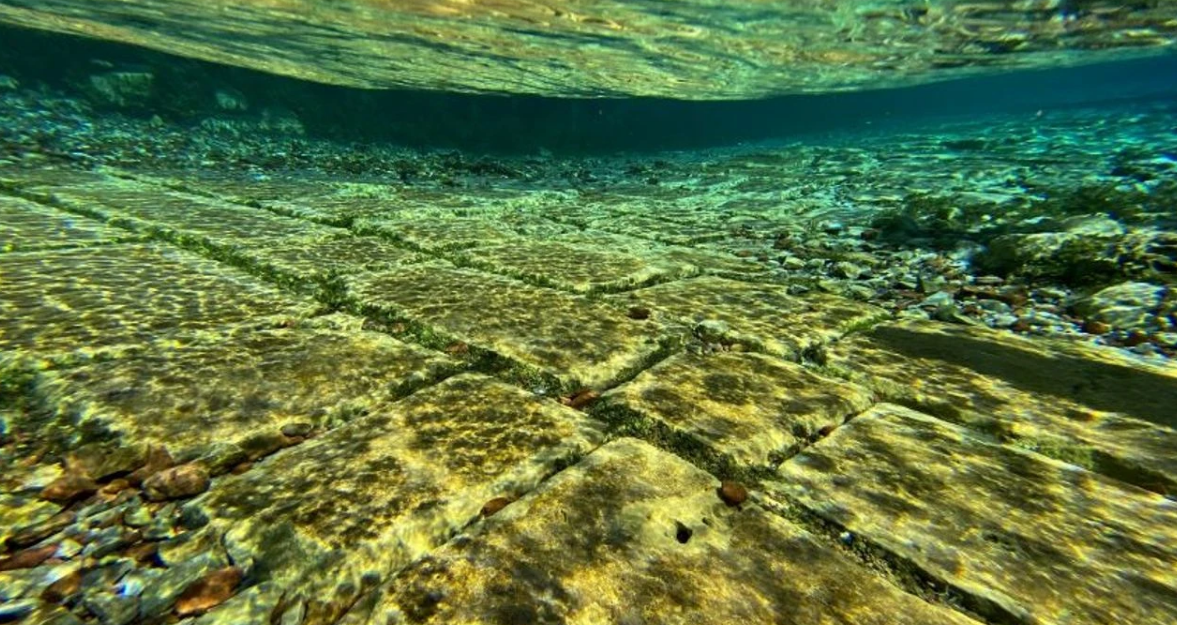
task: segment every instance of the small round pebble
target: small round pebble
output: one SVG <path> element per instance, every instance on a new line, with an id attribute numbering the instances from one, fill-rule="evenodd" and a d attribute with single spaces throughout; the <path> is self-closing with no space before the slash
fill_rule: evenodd
<path id="1" fill-rule="evenodd" d="M 746 489 L 741 483 L 730 481 L 724 481 L 717 491 L 720 498 L 730 507 L 738 506 L 746 501 L 748 494 Z"/>
<path id="2" fill-rule="evenodd" d="M 512 502 L 512 500 L 506 497 L 497 497 L 485 503 L 481 510 L 481 515 L 484 517 L 490 517 L 504 508 Z"/>

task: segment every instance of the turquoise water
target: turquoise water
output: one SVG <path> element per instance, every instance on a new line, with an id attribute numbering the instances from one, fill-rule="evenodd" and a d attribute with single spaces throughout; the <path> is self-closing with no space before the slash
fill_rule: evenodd
<path id="1" fill-rule="evenodd" d="M 0 2 L 0 329 L 0 623 L 195 624 L 573 623 L 1156 624 L 1177 623 L 1177 364 L 1177 60 L 1169 51 L 1172 3 L 571 3 L 186 3 Z"/>

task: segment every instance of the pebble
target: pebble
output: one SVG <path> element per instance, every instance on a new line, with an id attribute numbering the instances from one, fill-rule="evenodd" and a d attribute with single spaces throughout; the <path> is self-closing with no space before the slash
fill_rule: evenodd
<path id="1" fill-rule="evenodd" d="M 284 436 L 291 437 L 307 437 L 312 431 L 314 426 L 308 422 L 295 422 L 282 425 L 281 432 Z"/>
<path id="2" fill-rule="evenodd" d="M 210 484 L 210 475 L 203 465 L 196 463 L 190 463 L 165 470 L 157 473 L 144 481 L 143 486 L 145 494 L 149 500 L 158 501 L 188 497 L 202 493 L 207 490 Z"/>
<path id="3" fill-rule="evenodd" d="M 58 545 L 46 545 L 40 547 L 30 548 L 0 559 L 0 571 L 6 571 L 20 569 L 24 569 L 36 567 L 55 554 L 58 549 Z"/>
<path id="4" fill-rule="evenodd" d="M 146 480 L 152 476 L 175 465 L 175 461 L 164 446 L 151 446 L 148 450 L 146 454 L 144 465 L 132 472 L 128 477 L 131 484 L 136 485 L 142 484 Z"/>
<path id="5" fill-rule="evenodd" d="M 504 508 L 512 502 L 511 498 L 503 497 L 496 497 L 485 503 L 480 512 L 483 517 L 490 517 Z"/>
<path id="6" fill-rule="evenodd" d="M 71 559 L 81 553 L 83 546 L 75 540 L 68 538 L 66 538 L 59 544 L 56 556 L 65 559 Z"/>
<path id="7" fill-rule="evenodd" d="M 211 572 L 187 587 L 176 600 L 175 609 L 176 614 L 181 617 L 200 614 L 224 602 L 232 596 L 243 577 L 243 570 L 234 566 L 230 566 Z"/>
<path id="8" fill-rule="evenodd" d="M 940 291 L 930 295 L 920 302 L 919 306 L 940 307 L 952 305 L 954 301 L 954 298 L 952 294 L 946 291 Z"/>
<path id="9" fill-rule="evenodd" d="M 833 274 L 836 276 L 852 280 L 859 278 L 863 274 L 863 269 L 852 263 L 845 261 L 839 261 L 834 264 L 833 269 Z"/>
<path id="10" fill-rule="evenodd" d="M 717 490 L 719 497 L 730 507 L 737 506 L 745 502 L 748 496 L 746 488 L 741 483 L 730 481 L 723 481 L 721 485 Z"/>
<path id="11" fill-rule="evenodd" d="M 102 625 L 127 625 L 138 618 L 138 600 L 133 597 L 123 597 L 116 595 L 102 593 L 88 596 L 83 600 L 83 606 L 90 612 L 98 617 Z"/>
<path id="12" fill-rule="evenodd" d="M 51 482 L 40 494 L 41 498 L 55 503 L 66 504 L 89 495 L 97 491 L 98 486 L 94 480 L 84 475 L 73 473 L 68 473 Z"/>
<path id="13" fill-rule="evenodd" d="M 139 502 L 134 502 L 123 514 L 122 519 L 124 524 L 131 527 L 137 528 L 146 526 L 150 524 L 153 518 L 148 508 Z"/>
<path id="14" fill-rule="evenodd" d="M 83 580 L 83 574 L 81 570 L 75 570 L 59 578 L 43 590 L 41 594 L 42 600 L 52 603 L 62 603 L 71 598 L 81 591 Z"/>

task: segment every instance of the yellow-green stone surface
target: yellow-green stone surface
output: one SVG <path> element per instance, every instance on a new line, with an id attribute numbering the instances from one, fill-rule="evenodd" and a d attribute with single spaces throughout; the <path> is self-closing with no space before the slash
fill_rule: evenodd
<path id="1" fill-rule="evenodd" d="M 1172 501 L 1076 467 L 1011 447 L 995 445 L 962 428 L 896 405 L 880 404 L 781 466 L 778 480 L 765 485 L 767 494 L 787 496 L 951 585 L 993 603 L 1021 622 L 1094 624 L 1118 621 L 1154 625 L 1172 623 L 1177 617 L 1177 540 L 1177 508 Z"/>
<path id="2" fill-rule="evenodd" d="M 0 196 L 0 252 L 22 251 L 68 247 L 79 247 L 120 241 L 132 238 L 130 233 L 46 207 L 18 198 Z"/>
<path id="3" fill-rule="evenodd" d="M 401 342 L 381 333 L 308 327 L 262 328 L 244 326 L 162 341 L 129 357 L 47 373 L 40 389 L 57 415 L 76 415 L 78 422 L 69 426 L 106 430 L 108 442 L 131 447 L 164 446 L 177 458 L 208 458 L 225 463 L 277 448 L 284 425 L 319 430 L 343 423 L 455 371 L 455 367 L 444 355 Z"/>
<path id="4" fill-rule="evenodd" d="M 414 321 L 449 336 L 498 353 L 555 376 L 569 386 L 582 385 L 597 388 L 609 385 L 627 372 L 635 370 L 659 352 L 667 334 L 656 321 L 630 319 L 624 308 L 547 289 L 534 287 L 496 275 L 433 263 L 412 266 L 392 272 L 359 276 L 349 279 L 347 284 L 361 305 Z"/>
<path id="5" fill-rule="evenodd" d="M 152 245 L 111 245 L 83 249 L 7 254 L 0 257 L 0 350 L 29 350 L 40 356 L 83 354 L 114 347 L 148 342 L 159 334 L 178 329 L 202 329 L 264 317 L 300 317 L 313 311 L 311 303 L 251 280 L 245 274 L 180 250 Z"/>
<path id="6" fill-rule="evenodd" d="M 768 466 L 777 455 L 794 452 L 824 428 L 832 428 L 872 405 L 872 394 L 863 387 L 816 375 L 795 364 L 759 354 L 721 353 L 710 355 L 677 355 L 645 371 L 635 379 L 605 394 L 606 400 L 650 419 L 656 419 L 702 440 L 716 452 L 730 456 L 743 466 Z"/>
<path id="7" fill-rule="evenodd" d="M 783 285 L 750 283 L 711 277 L 701 277 L 652 287 L 609 298 L 621 305 L 646 307 L 657 313 L 655 318 L 691 327 L 703 322 L 711 324 L 706 332 L 716 334 L 716 338 L 748 345 L 776 356 L 795 357 L 806 349 L 838 337 L 848 329 L 884 319 L 887 314 L 874 306 L 830 295 L 790 296 Z"/>
<path id="8" fill-rule="evenodd" d="M 1097 468 L 1149 489 L 1172 492 L 1177 482 L 1177 366 L 1147 365 L 1108 350 L 1100 350 L 1057 340 L 1028 340 L 990 329 L 924 322 L 906 322 L 883 325 L 830 346 L 827 361 L 833 370 L 871 388 L 886 400 L 917 406 L 942 418 L 990 433 L 1001 439 L 1092 469 Z"/>
<path id="9" fill-rule="evenodd" d="M 444 546 L 391 581 L 372 610 L 368 623 L 403 622 L 461 624 L 494 622 L 641 623 L 713 624 L 779 622 L 799 624 L 842 623 L 968 624 L 974 621 L 906 594 L 865 572 L 840 553 L 819 543 L 807 532 L 753 505 L 738 510 L 726 507 L 717 496 L 715 478 L 676 457 L 633 439 L 622 439 L 605 446 L 487 521 L 480 531 Z"/>
<path id="10" fill-rule="evenodd" d="M 422 391 L 263 462 L 252 471 L 220 481 L 206 494 L 188 505 L 211 519 L 206 531 L 219 534 L 235 562 L 248 562 L 297 597 L 320 603 L 355 596 L 366 575 L 379 580 L 435 548 L 476 518 L 483 505 L 494 497 L 524 494 L 562 465 L 590 451 L 603 441 L 600 426 L 583 414 L 482 376 L 464 374 Z"/>

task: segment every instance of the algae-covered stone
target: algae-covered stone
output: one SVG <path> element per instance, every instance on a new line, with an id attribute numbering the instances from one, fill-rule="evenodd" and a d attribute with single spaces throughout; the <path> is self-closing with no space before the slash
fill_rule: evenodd
<path id="1" fill-rule="evenodd" d="M 917 321 L 878 326 L 867 333 L 847 338 L 826 350 L 829 369 L 875 390 L 883 399 L 908 405 L 1031 449 L 1162 492 L 1177 487 L 1177 418 L 1171 406 L 1177 405 L 1177 367 L 1145 364 L 1110 349 L 1089 347 L 1059 340 L 1027 339 L 994 330 Z"/>
<path id="2" fill-rule="evenodd" d="M 133 234 L 100 223 L 36 204 L 23 199 L 4 196 L 0 196 L 0 252 L 6 252 L 81 246 L 115 242 L 132 238 Z"/>
<path id="3" fill-rule="evenodd" d="M 909 562 L 952 587 L 976 598 L 978 604 L 992 603 L 1012 619 L 1024 622 L 1096 624 L 1118 621 L 1144 625 L 1161 625 L 1177 621 L 1177 576 L 1177 508 L 1170 499 L 1129 487 L 1097 474 L 1018 449 L 985 442 L 967 430 L 899 406 L 880 404 L 781 466 L 778 480 L 763 485 L 769 498 L 782 495 Z"/>
<path id="4" fill-rule="evenodd" d="M 259 582 L 268 580 L 310 601 L 308 611 L 319 614 L 342 612 L 357 593 L 443 542 L 473 519 L 487 500 L 505 494 L 523 494 L 556 470 L 600 444 L 601 426 L 580 413 L 479 375 L 460 375 L 280 454 L 244 474 L 223 478 L 206 494 L 187 506 L 187 514 L 208 518 L 208 528 L 229 550 L 233 561 Z"/>
<path id="5" fill-rule="evenodd" d="M 263 242 L 289 242 L 298 238 L 309 242 L 339 234 L 336 229 L 270 213 L 264 210 L 234 204 L 131 180 L 117 179 L 102 183 L 50 189 L 55 201 L 70 210 L 110 220 L 133 229 L 149 232 L 191 245 L 210 245 L 222 248 L 237 246 L 251 247 Z"/>
<path id="6" fill-rule="evenodd" d="M 587 244 L 575 245 L 558 241 L 523 240 L 499 245 L 476 248 L 464 253 L 464 261 L 491 272 L 505 274 L 533 284 L 582 293 L 598 291 L 617 291 L 694 273 L 691 265 L 662 261 L 654 254 L 640 255 L 605 249 Z"/>
<path id="7" fill-rule="evenodd" d="M 370 622 L 459 624 L 496 622 L 675 623 L 712 624 L 782 622 L 799 624 L 838 623 L 968 624 L 972 620 L 907 595 L 813 538 L 805 531 L 754 506 L 736 512 L 717 497 L 715 478 L 676 457 L 633 439 L 621 439 L 604 446 L 489 520 L 481 532 L 453 541 L 412 566 L 389 583 L 371 609 Z"/>
<path id="8" fill-rule="evenodd" d="M 41 389 L 45 402 L 62 418 L 78 418 L 79 424 L 118 438 L 124 446 L 166 446 L 175 457 L 182 459 L 230 454 L 264 455 L 264 449 L 251 453 L 264 435 L 283 438 L 282 429 L 298 421 L 320 428 L 329 428 L 383 402 L 394 400 L 410 391 L 440 379 L 457 369 L 447 357 L 375 332 L 312 327 L 256 328 L 246 325 L 161 341 L 130 357 L 46 373 Z"/>
<path id="9" fill-rule="evenodd" d="M 313 311 L 311 304 L 245 278 L 241 273 L 184 252 L 156 246 L 122 244 L 82 249 L 0 255 L 0 278 L 5 286 L 0 292 L 0 349 L 31 350 L 42 357 L 88 354 L 122 345 L 139 345 L 157 337 L 162 332 L 178 329 L 193 330 L 273 316 L 301 317 Z"/>
<path id="10" fill-rule="evenodd" d="M 1087 319 L 1106 323 L 1114 329 L 1151 331 L 1160 328 L 1157 317 L 1169 291 L 1165 286 L 1142 282 L 1126 282 L 1104 288 L 1088 296 L 1079 299 L 1072 306 L 1073 311 Z"/>
<path id="11" fill-rule="evenodd" d="M 506 242 L 516 239 L 517 235 L 499 221 L 490 218 L 472 217 L 458 217 L 439 215 L 425 215 L 395 220 L 364 220 L 357 224 L 361 231 L 377 233 L 401 242 L 409 247 L 436 253 L 464 249 L 496 242 Z"/>
<path id="12" fill-rule="evenodd" d="M 342 236 L 320 241 L 279 242 L 244 251 L 243 254 L 255 263 L 254 268 L 282 284 L 302 290 L 310 290 L 321 296 L 332 295 L 323 291 L 332 288 L 330 281 L 340 276 L 373 271 L 385 271 L 420 260 L 421 256 L 375 237 Z"/>
<path id="13" fill-rule="evenodd" d="M 725 338 L 731 342 L 746 343 L 773 355 L 795 357 L 805 350 L 840 336 L 849 330 L 880 321 L 888 315 L 882 310 L 873 306 L 830 295 L 812 294 L 802 297 L 789 295 L 783 285 L 750 283 L 711 277 L 703 277 L 655 286 L 622 295 L 610 296 L 610 301 L 647 307 L 690 327 L 709 321 L 723 323 L 727 329 Z"/>
<path id="14" fill-rule="evenodd" d="M 645 371 L 632 381 L 606 394 L 602 400 L 618 408 L 635 412 L 644 418 L 657 420 L 703 441 L 717 453 L 727 455 L 742 465 L 759 467 L 774 464 L 774 459 L 794 452 L 820 432 L 838 426 L 847 418 L 869 407 L 872 395 L 863 387 L 819 376 L 797 365 L 759 354 L 722 353 L 714 355 L 677 355 Z"/>
<path id="15" fill-rule="evenodd" d="M 640 368 L 661 351 L 667 336 L 662 327 L 652 320 L 633 320 L 620 306 L 526 285 L 509 279 L 467 269 L 457 269 L 436 263 L 411 266 L 394 272 L 359 276 L 346 280 L 350 290 L 364 309 L 410 320 L 436 332 L 497 353 L 555 377 L 565 386 L 603 387 Z"/>

